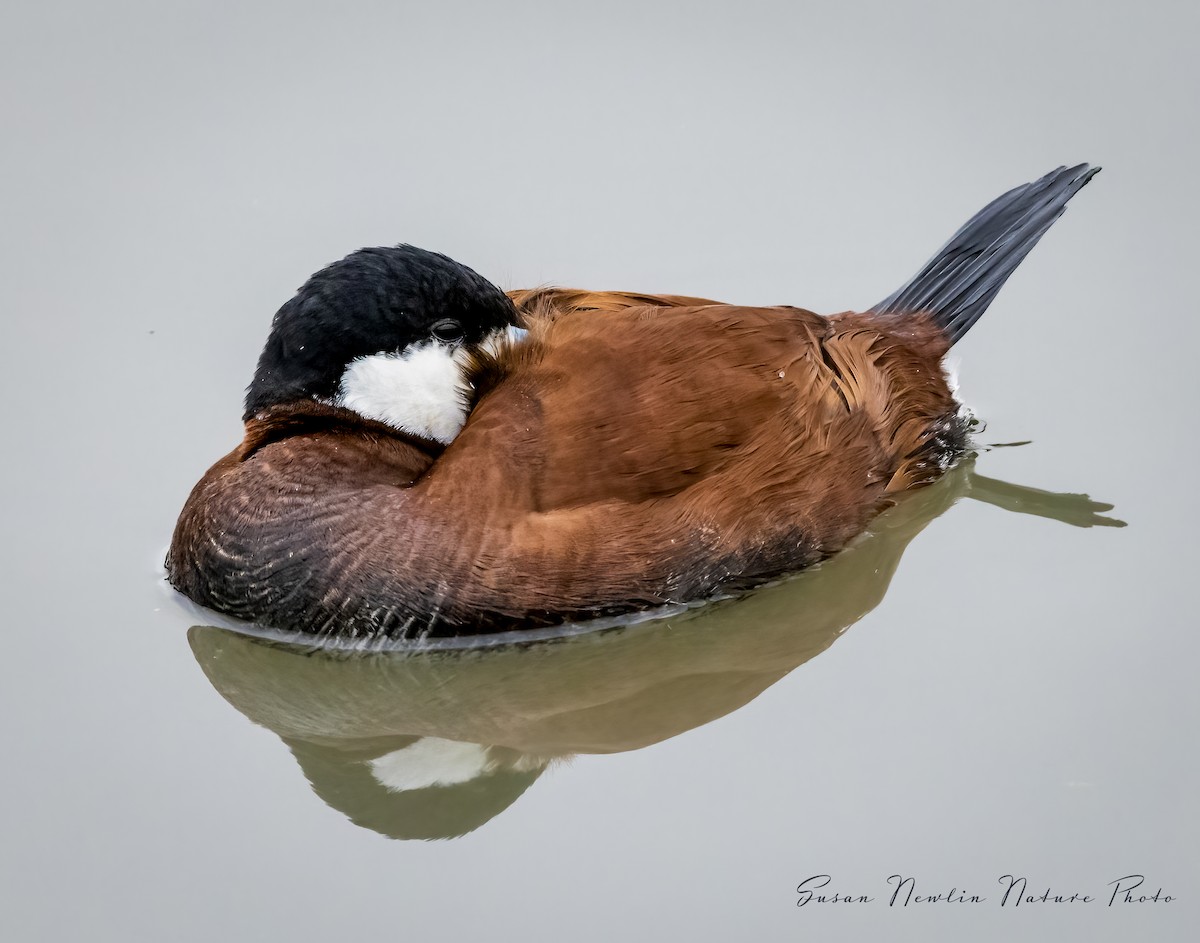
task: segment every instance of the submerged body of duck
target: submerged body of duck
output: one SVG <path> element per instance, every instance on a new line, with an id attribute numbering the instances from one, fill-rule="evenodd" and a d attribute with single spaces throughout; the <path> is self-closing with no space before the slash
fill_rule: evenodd
<path id="1" fill-rule="evenodd" d="M 728 594 L 813 564 L 844 547 L 896 494 L 937 479 L 967 446 L 965 426 L 941 366 L 946 350 L 979 318 L 1003 282 L 1095 171 L 1080 165 L 1007 193 L 971 220 L 911 283 L 870 311 L 826 317 L 792 307 L 748 308 L 683 297 L 548 290 L 504 294 L 473 272 L 444 257 L 408 247 L 361 251 L 317 274 L 278 314 L 248 397 L 245 441 L 197 483 L 181 515 L 167 560 L 170 582 L 196 602 L 233 616 L 288 630 L 356 636 L 420 636 L 491 631 L 619 614 Z M 518 324 L 529 332 L 518 341 L 505 332 Z"/>

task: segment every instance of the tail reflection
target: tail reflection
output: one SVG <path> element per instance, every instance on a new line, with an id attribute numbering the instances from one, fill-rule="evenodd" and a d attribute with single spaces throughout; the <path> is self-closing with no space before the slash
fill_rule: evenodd
<path id="1" fill-rule="evenodd" d="M 882 600 L 907 543 L 962 496 L 1080 526 L 1121 526 L 1099 513 L 1112 508 L 1081 495 L 1044 492 L 974 475 L 973 461 L 964 461 L 938 484 L 913 493 L 885 514 L 853 545 L 817 568 L 743 598 L 656 621 L 553 641 L 480 650 L 354 654 L 306 650 L 213 627 L 193 626 L 188 636 L 198 662 L 217 691 L 249 719 L 274 731 L 287 743 L 318 796 L 357 824 L 395 838 L 450 838 L 473 831 L 512 804 L 553 761 L 575 754 L 630 751 L 662 741 L 738 709 L 799 665 L 819 654 Z"/>

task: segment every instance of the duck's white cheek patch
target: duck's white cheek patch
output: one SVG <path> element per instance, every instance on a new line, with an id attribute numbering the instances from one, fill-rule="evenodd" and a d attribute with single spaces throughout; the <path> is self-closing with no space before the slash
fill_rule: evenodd
<path id="1" fill-rule="evenodd" d="M 453 440 L 465 423 L 468 411 L 469 394 L 463 363 L 465 352 L 434 342 L 411 346 L 399 354 L 381 353 L 357 358 L 348 365 L 342 378 L 336 404 L 405 432 L 447 443 Z"/>

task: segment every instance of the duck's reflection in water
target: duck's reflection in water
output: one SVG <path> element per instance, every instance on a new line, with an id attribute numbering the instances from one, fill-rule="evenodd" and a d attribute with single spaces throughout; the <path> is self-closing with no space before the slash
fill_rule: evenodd
<path id="1" fill-rule="evenodd" d="M 1075 494 L 1053 494 L 976 476 L 972 461 L 965 461 L 935 485 L 908 495 L 847 550 L 797 577 L 735 601 L 716 604 L 663 620 L 531 644 L 476 650 L 355 654 L 298 648 L 212 627 L 195 626 L 188 635 L 196 657 L 215 689 L 248 718 L 276 732 L 290 748 L 319 797 L 357 824 L 395 838 L 448 838 L 471 832 L 513 803 L 553 761 L 579 753 L 610 753 L 639 749 L 701 725 L 741 707 L 799 665 L 819 654 L 881 601 L 906 546 L 922 528 L 963 496 L 1079 526 L 1120 524 L 1099 514 L 1111 508 Z"/>

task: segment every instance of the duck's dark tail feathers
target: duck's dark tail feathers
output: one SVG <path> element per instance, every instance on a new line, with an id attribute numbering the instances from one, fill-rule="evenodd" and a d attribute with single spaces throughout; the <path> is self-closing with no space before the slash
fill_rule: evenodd
<path id="1" fill-rule="evenodd" d="M 990 203 L 965 224 L 935 256 L 905 286 L 869 310 L 876 313 L 928 311 L 946 332 L 952 344 L 958 341 L 983 314 L 1005 281 L 1064 210 L 1067 202 L 1100 170 L 1083 163 L 1072 168 L 1060 168 L 1040 179 L 1011 190 Z"/>

